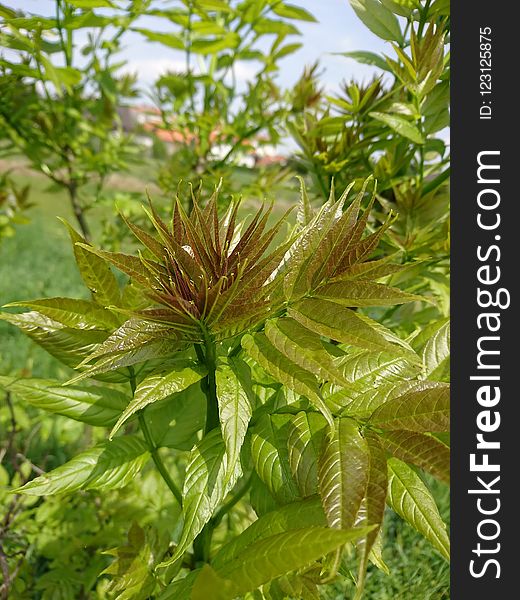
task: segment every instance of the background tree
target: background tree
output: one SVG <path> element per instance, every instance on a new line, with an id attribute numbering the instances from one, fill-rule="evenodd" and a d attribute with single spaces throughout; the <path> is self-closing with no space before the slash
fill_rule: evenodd
<path id="1" fill-rule="evenodd" d="M 122 100 L 135 94 L 133 76 L 119 74 L 123 64 L 115 62 L 124 34 L 146 7 L 147 2 L 132 0 L 124 11 L 108 0 L 55 0 L 55 16 L 26 15 L 4 6 L 0 7 L 1 27 L 0 42 L 1 46 L 0 67 L 2 82 L 0 89 L 0 131 L 11 147 L 28 159 L 32 167 L 47 176 L 53 183 L 67 191 L 73 211 L 84 237 L 89 238 L 91 233 L 84 213 L 95 196 L 100 191 L 108 174 L 123 169 L 131 153 L 130 139 L 122 133 L 117 114 L 117 107 Z M 94 8 L 112 8 L 110 15 L 96 13 Z M 84 188 L 89 183 L 95 184 L 95 191 L 85 195 Z"/>
<path id="2" fill-rule="evenodd" d="M 162 127 L 166 132 L 174 131 L 184 139 L 160 172 L 159 183 L 164 190 L 171 193 L 176 191 L 180 178 L 189 178 L 195 185 L 202 181 L 209 191 L 222 177 L 228 192 L 244 187 L 244 180 L 237 181 L 236 167 L 252 150 L 261 151 L 262 146 L 278 144 L 284 135 L 284 120 L 288 109 L 287 94 L 281 90 L 275 79 L 280 60 L 302 47 L 295 37 L 299 35 L 296 21 L 316 21 L 306 9 L 277 0 L 231 0 L 227 1 L 183 0 L 180 6 L 149 10 L 148 14 L 164 18 L 172 24 L 173 32 L 159 33 L 141 28 L 136 29 L 149 40 L 185 53 L 185 69 L 181 72 L 169 72 L 161 76 L 154 85 L 152 97 L 161 111 Z M 249 72 L 246 83 L 240 83 L 238 73 L 245 66 Z M 260 175 L 256 172 L 253 185 L 261 187 Z"/>

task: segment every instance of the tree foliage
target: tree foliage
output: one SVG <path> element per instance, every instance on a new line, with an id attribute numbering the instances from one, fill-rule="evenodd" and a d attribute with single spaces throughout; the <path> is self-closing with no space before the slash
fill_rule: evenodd
<path id="1" fill-rule="evenodd" d="M 30 15 L 4 6 L 1 11 L 2 25 L 0 36 L 0 74 L 3 82 L 0 92 L 0 133 L 13 149 L 27 159 L 32 167 L 46 176 L 59 188 L 66 190 L 83 235 L 88 238 L 90 231 L 85 214 L 86 198 L 81 196 L 85 185 L 92 182 L 100 192 L 108 174 L 124 168 L 131 152 L 128 136 L 123 134 L 119 121 L 117 109 L 120 102 L 135 95 L 133 76 L 121 73 L 122 64 L 115 61 L 124 35 L 146 4 L 138 0 L 131 2 L 126 12 L 116 10 L 116 5 L 110 2 L 78 2 L 66 0 L 55 0 L 55 16 Z M 94 10 L 103 7 L 114 8 L 113 15 L 103 15 Z"/>
<path id="2" fill-rule="evenodd" d="M 54 469 L 37 476 L 14 490 L 16 494 L 46 496 L 90 489 L 108 493 L 144 476 L 150 458 L 178 504 L 178 517 L 165 532 L 130 529 L 128 545 L 110 551 L 118 559 L 105 572 L 113 577 L 112 590 L 125 590 L 127 598 L 202 598 L 218 588 L 219 598 L 234 598 L 261 588 L 266 598 L 274 597 L 276 587 L 289 580 L 294 593 L 316 597 L 319 584 L 335 576 L 345 546 L 355 546 L 359 561 L 358 594 L 360 598 L 368 561 L 379 562 L 375 553 L 386 502 L 448 558 L 447 532 L 419 469 L 445 480 L 449 475 L 449 448 L 441 438 L 449 429 L 448 386 L 441 377 L 447 350 L 442 323 L 407 339 L 367 316 L 364 307 L 423 303 L 424 298 L 386 284 L 388 276 L 405 268 L 378 257 L 379 242 L 392 221 L 369 230 L 375 185 L 369 180 L 357 194 L 350 187 L 338 198 L 333 194 L 317 212 L 310 207 L 303 187 L 297 223 L 282 237 L 286 215 L 272 224 L 269 208 L 262 207 L 246 221 L 239 219 L 240 204 L 234 202 L 221 217 L 218 212 L 218 188 L 204 206 L 195 194 L 193 211 L 188 215 L 177 197 L 169 222 L 162 221 L 151 203 L 148 212 L 155 234 L 128 223 L 142 248 L 138 255 L 108 252 L 87 243 L 70 228 L 78 268 L 93 297 L 88 302 L 59 298 L 18 302 L 32 310 L 0 315 L 78 373 L 66 383 L 3 377 L 0 384 L 20 401 L 101 429 L 100 442 Z M 246 510 L 248 524 L 238 536 L 229 529 L 233 513 Z M 174 456 L 186 466 L 176 477 L 166 466 Z M 127 275 L 122 288 L 111 267 Z M 194 403 L 203 418 L 188 409 Z"/>

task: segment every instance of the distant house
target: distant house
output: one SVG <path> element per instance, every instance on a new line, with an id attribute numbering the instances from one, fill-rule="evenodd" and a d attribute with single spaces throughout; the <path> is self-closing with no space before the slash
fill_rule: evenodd
<path id="1" fill-rule="evenodd" d="M 186 129 L 178 128 L 166 128 L 161 116 L 161 112 L 158 108 L 148 105 L 119 106 L 118 113 L 124 132 L 134 134 L 134 138 L 137 143 L 149 148 L 153 145 L 153 139 L 155 138 L 161 141 L 170 155 L 179 147 L 193 143 L 196 139 L 196 135 Z M 250 168 L 257 166 L 269 166 L 275 164 L 284 164 L 288 160 L 283 156 L 277 153 L 275 147 L 268 144 L 268 139 L 259 135 L 255 140 L 244 140 L 234 154 L 235 163 Z M 216 130 L 210 133 L 210 139 L 213 143 L 211 154 L 211 159 L 217 161 L 226 157 L 232 147 L 228 140 L 224 140 L 221 131 Z"/>

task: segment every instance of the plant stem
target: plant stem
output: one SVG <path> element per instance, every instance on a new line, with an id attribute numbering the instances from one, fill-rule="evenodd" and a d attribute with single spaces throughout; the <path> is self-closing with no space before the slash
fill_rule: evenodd
<path id="1" fill-rule="evenodd" d="M 158 449 L 152 437 L 144 416 L 144 409 L 138 412 L 138 417 L 139 425 L 142 431 L 154 463 L 161 476 L 181 507 L 182 505 L 182 494 L 170 476 L 170 475 L 159 454 Z M 129 367 L 130 377 L 130 385 L 133 398 L 136 388 L 135 372 L 133 367 Z"/>
<path id="2" fill-rule="evenodd" d="M 214 340 L 212 340 L 208 334 L 205 337 L 205 351 L 203 355 L 200 348 L 196 349 L 198 359 L 206 365 L 208 372 L 202 383 L 202 389 L 206 396 L 207 411 L 206 416 L 206 421 L 204 434 L 208 433 L 219 425 L 219 416 L 216 383 L 216 346 Z"/>
<path id="3" fill-rule="evenodd" d="M 252 474 L 246 478 L 236 493 L 232 498 L 222 505 L 215 515 L 211 520 L 213 527 L 215 527 L 219 525 L 223 518 L 240 500 L 244 496 L 248 490 L 251 484 L 252 478 Z"/>
<path id="4" fill-rule="evenodd" d="M 220 523 L 225 515 L 234 507 L 245 494 L 249 488 L 252 480 L 252 474 L 244 480 L 244 481 L 235 494 L 225 503 L 221 507 L 214 516 L 203 528 L 194 541 L 193 545 L 195 562 L 208 562 L 212 538 L 214 531 Z"/>
<path id="5" fill-rule="evenodd" d="M 158 452 L 158 448 L 156 447 L 144 417 L 144 412 L 142 409 L 138 414 L 139 425 L 144 435 L 146 441 L 149 447 L 152 458 L 157 469 L 168 487 L 180 505 L 182 506 L 182 494 L 172 479 Z"/>
<path id="6" fill-rule="evenodd" d="M 427 0 L 425 4 L 423 9 L 420 12 L 420 21 L 419 23 L 417 35 L 418 39 L 422 38 L 423 31 L 427 20 L 428 14 L 429 9 L 431 4 L 431 0 Z"/>
<path id="7" fill-rule="evenodd" d="M 77 185 L 75 181 L 71 181 L 67 187 L 71 204 L 73 211 L 82 233 L 83 237 L 88 241 L 90 241 L 91 237 L 90 229 L 85 218 L 83 210 L 80 205 L 78 201 L 77 194 Z"/>

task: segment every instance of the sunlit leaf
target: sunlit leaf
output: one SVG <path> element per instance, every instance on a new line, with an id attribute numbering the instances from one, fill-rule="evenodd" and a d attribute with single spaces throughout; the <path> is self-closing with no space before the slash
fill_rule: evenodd
<path id="1" fill-rule="evenodd" d="M 410 140 L 415 143 L 421 145 L 425 143 L 425 139 L 417 127 L 411 122 L 403 117 L 393 114 L 389 114 L 378 112 L 371 112 L 370 115 L 374 118 L 388 125 L 393 130 L 400 135 Z"/>
<path id="2" fill-rule="evenodd" d="M 237 465 L 229 465 L 225 446 L 220 429 L 214 429 L 208 434 L 204 436 L 191 452 L 186 469 L 186 476 L 182 492 L 183 500 L 182 508 L 184 520 L 183 530 L 178 544 L 172 557 L 161 564 L 162 569 L 172 564 L 183 555 L 195 538 L 212 516 L 213 512 L 222 501 L 235 483 L 239 473 Z"/>
<path id="3" fill-rule="evenodd" d="M 370 420 L 372 424 L 385 430 L 407 430 L 419 432 L 441 432 L 449 430 L 450 412 L 450 392 L 448 384 L 429 382 L 423 382 L 414 390 L 397 397 L 393 398 L 375 410 Z"/>
<path id="4" fill-rule="evenodd" d="M 377 0 L 350 0 L 350 3 L 357 15 L 368 28 L 377 36 L 385 40 L 401 41 L 402 35 L 398 20 L 390 11 Z"/>
<path id="5" fill-rule="evenodd" d="M 0 377 L 0 383 L 24 401 L 36 407 L 52 413 L 57 413 L 93 426 L 110 427 L 115 423 L 130 400 L 128 396 L 117 390 L 99 386 L 63 387 L 59 381 L 48 379 L 18 379 L 7 377 Z"/>
<path id="6" fill-rule="evenodd" d="M 220 365 L 216 373 L 217 396 L 219 407 L 219 416 L 229 464 L 234 466 L 239 460 L 240 450 L 244 441 L 252 413 L 251 401 L 246 391 L 242 387 L 231 367 L 226 365 Z"/>
<path id="7" fill-rule="evenodd" d="M 183 363 L 173 366 L 165 372 L 152 375 L 144 379 L 137 387 L 133 398 L 121 416 L 112 430 L 110 436 L 112 437 L 130 417 L 150 404 L 158 401 L 170 395 L 181 391 L 187 388 L 201 379 L 207 374 L 207 369 L 200 365 Z"/>
<path id="8" fill-rule="evenodd" d="M 281 503 L 291 502 L 298 499 L 300 495 L 291 471 L 287 446 L 290 417 L 289 415 L 262 415 L 251 429 L 251 455 L 256 472 L 273 496 Z"/>
<path id="9" fill-rule="evenodd" d="M 291 389 L 307 397 L 324 415 L 331 424 L 332 418 L 329 410 L 323 401 L 316 377 L 311 373 L 300 367 L 278 351 L 267 339 L 264 334 L 256 334 L 254 337 L 248 334 L 242 338 L 242 345 L 247 352 L 272 376 L 277 380 L 286 385 Z"/>
<path id="10" fill-rule="evenodd" d="M 418 467 L 423 469 L 442 481 L 450 483 L 450 448 L 433 436 L 409 431 L 401 431 L 397 430 L 383 433 L 381 437 L 381 441 L 387 450 L 397 458 L 408 463 L 414 464 Z"/>
<path id="11" fill-rule="evenodd" d="M 140 437 L 134 435 L 121 437 L 112 441 L 103 443 L 79 454 L 63 465 L 46 474 L 37 477 L 15 491 L 22 494 L 41 496 L 57 494 L 71 493 L 81 489 L 116 489 L 124 486 L 134 479 L 149 458 L 148 448 Z"/>
<path id="12" fill-rule="evenodd" d="M 329 526 L 335 528 L 348 529 L 353 526 L 366 490 L 368 479 L 369 457 L 367 444 L 354 421 L 346 418 L 338 419 L 335 431 L 327 440 L 319 460 L 318 474 L 320 495 Z"/>
<path id="13" fill-rule="evenodd" d="M 310 413 L 302 411 L 295 416 L 290 423 L 287 443 L 291 470 L 302 497 L 307 497 L 317 493 L 318 489 L 318 461 L 324 441 L 327 423 L 319 413 Z"/>
<path id="14" fill-rule="evenodd" d="M 417 474 L 409 466 L 397 459 L 393 458 L 388 461 L 389 477 L 389 485 L 387 501 L 391 508 L 427 539 L 441 554 L 445 558 L 449 561 L 449 540 L 446 526 L 440 516 L 434 500 L 429 490 Z"/>

